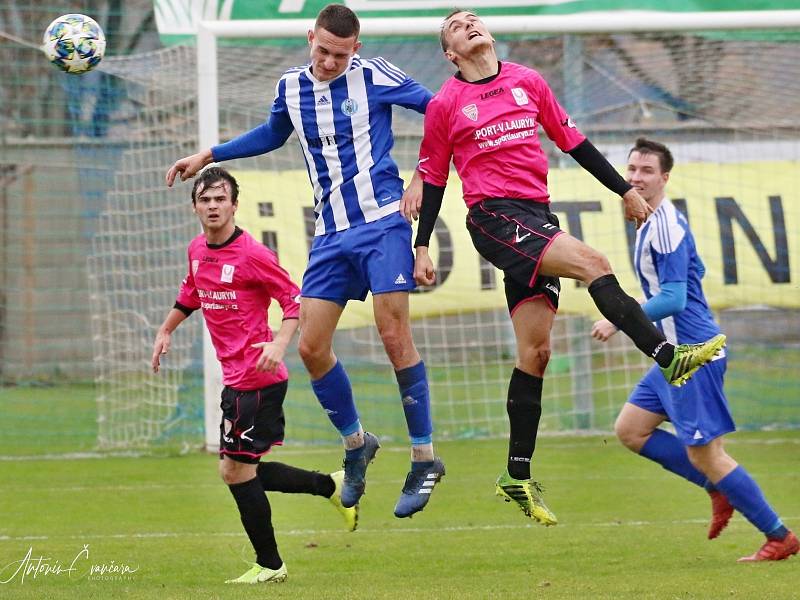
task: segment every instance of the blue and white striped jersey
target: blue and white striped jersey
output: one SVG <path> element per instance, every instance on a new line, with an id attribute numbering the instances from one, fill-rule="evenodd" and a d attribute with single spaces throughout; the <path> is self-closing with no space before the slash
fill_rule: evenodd
<path id="1" fill-rule="evenodd" d="M 322 235 L 376 220 L 398 211 L 404 183 L 390 154 L 394 141 L 392 131 L 392 105 L 398 105 L 424 113 L 433 93 L 383 58 L 363 59 L 356 54 L 343 74 L 330 81 L 318 81 L 311 72 L 310 65 L 290 69 L 279 79 L 268 122 L 212 150 L 215 160 L 226 160 L 265 153 L 283 145 L 293 131 L 297 133 L 314 193 L 316 221 L 315 235 Z"/>
<path id="2" fill-rule="evenodd" d="M 701 280 L 705 273 L 705 267 L 697 252 L 695 241 L 686 218 L 667 197 L 637 232 L 635 247 L 634 263 L 645 297 L 649 299 L 660 293 L 662 284 L 669 282 L 686 282 L 687 298 L 685 309 L 656 323 L 670 343 L 698 343 L 709 339 L 720 332 L 703 292 Z"/>

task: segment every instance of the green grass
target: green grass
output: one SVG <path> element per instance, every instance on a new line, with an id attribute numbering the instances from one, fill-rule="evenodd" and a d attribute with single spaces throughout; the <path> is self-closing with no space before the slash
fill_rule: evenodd
<path id="1" fill-rule="evenodd" d="M 0 421 L 7 426 L 5 435 L 0 438 L 0 455 L 23 455 L 49 453 L 86 452 L 95 449 L 97 438 L 96 405 L 94 384 L 82 383 L 68 385 L 13 385 L 0 387 Z"/>
<path id="2" fill-rule="evenodd" d="M 199 454 L 168 458 L 124 458 L 5 461 L 0 469 L 0 567 L 22 560 L 28 550 L 66 564 L 88 543 L 91 562 L 139 567 L 124 580 L 89 581 L 51 574 L 0 585 L 0 597 L 17 599 L 196 598 L 532 598 L 599 599 L 796 598 L 800 587 L 800 557 L 776 564 L 740 565 L 734 559 L 755 551 L 763 539 L 739 514 L 718 540 L 705 540 L 709 503 L 704 492 L 621 448 L 613 438 L 593 437 L 542 438 L 536 453 L 535 474 L 545 483 L 547 502 L 561 520 L 559 526 L 547 529 L 530 524 L 517 509 L 493 497 L 493 482 L 504 464 L 504 440 L 443 442 L 437 447 L 447 464 L 447 473 L 426 511 L 409 520 L 396 520 L 391 513 L 407 467 L 407 448 L 386 445 L 369 471 L 368 492 L 362 503 L 361 528 L 352 535 L 341 530 L 340 516 L 323 498 L 270 494 L 277 537 L 290 574 L 286 584 L 231 589 L 221 581 L 244 572 L 250 551 L 231 497 L 216 475 L 217 458 Z M 769 500 L 790 525 L 800 530 L 800 431 L 733 434 L 727 448 L 759 481 Z M 272 459 L 310 468 L 335 471 L 342 456 L 337 448 L 280 448 Z M 81 560 L 78 574 L 85 574 L 87 562 Z"/>
<path id="3" fill-rule="evenodd" d="M 92 384 L 26 385 L 0 387 L 0 420 L 5 426 L 0 442 L 0 456 L 54 454 L 95 451 L 98 430 L 95 391 Z M 729 360 L 726 390 L 737 427 L 743 430 L 800 428 L 800 373 L 795 366 L 800 362 L 800 349 L 738 345 Z M 466 439 L 504 436 L 508 432 L 505 405 L 506 383 L 513 359 L 492 363 L 450 367 L 430 366 L 429 371 L 436 432 L 440 439 Z M 610 431 L 617 414 L 644 370 L 637 367 L 643 359 L 634 351 L 627 356 L 615 355 L 620 364 L 607 364 L 603 354 L 593 355 L 591 383 L 593 411 L 592 415 L 576 412 L 569 360 L 564 356 L 555 356 L 545 381 L 541 431 L 549 432 L 585 430 Z M 406 426 L 398 400 L 397 388 L 391 368 L 351 360 L 347 365 L 364 425 L 380 433 L 385 439 L 401 442 L 406 439 Z M 292 378 L 285 406 L 287 417 L 287 439 L 324 444 L 336 443 L 336 435 L 321 410 L 297 357 L 291 359 Z M 199 378 L 188 376 L 166 435 L 152 444 L 165 452 L 202 444 L 202 387 Z"/>

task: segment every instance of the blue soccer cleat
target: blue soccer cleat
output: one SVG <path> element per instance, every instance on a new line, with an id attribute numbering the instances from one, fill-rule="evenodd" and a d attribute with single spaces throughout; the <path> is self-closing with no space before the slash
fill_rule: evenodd
<path id="1" fill-rule="evenodd" d="M 362 452 L 358 458 L 350 459 L 345 458 L 343 463 L 344 471 L 344 479 L 341 491 L 341 503 L 343 507 L 350 508 L 356 505 L 364 493 L 366 484 L 365 477 L 367 468 L 369 464 L 374 458 L 377 451 L 380 447 L 377 437 L 368 432 L 364 432 L 364 444 Z"/>
<path id="2" fill-rule="evenodd" d="M 423 510 L 429 500 L 435 486 L 445 474 L 445 466 L 441 459 L 437 457 L 433 460 L 433 465 L 423 470 L 417 471 L 413 470 L 408 474 L 400 496 L 394 510 L 395 516 L 399 518 L 410 517 L 415 513 Z"/>

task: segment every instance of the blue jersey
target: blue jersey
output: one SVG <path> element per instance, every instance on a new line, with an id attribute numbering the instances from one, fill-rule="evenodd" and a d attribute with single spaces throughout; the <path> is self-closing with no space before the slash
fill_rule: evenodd
<path id="1" fill-rule="evenodd" d="M 226 160 L 264 153 L 281 146 L 293 131 L 297 133 L 314 193 L 317 236 L 347 229 L 353 226 L 374 221 L 398 211 L 404 183 L 390 154 L 394 142 L 392 132 L 392 105 L 398 105 L 424 113 L 433 93 L 383 58 L 363 59 L 356 55 L 342 74 L 330 81 L 319 81 L 314 76 L 309 65 L 288 70 L 279 80 L 269 119 L 266 123 L 235 139 L 212 149 L 215 160 Z"/>
<path id="2" fill-rule="evenodd" d="M 687 296 L 685 309 L 655 322 L 669 342 L 675 344 L 704 342 L 720 332 L 704 295 L 701 281 L 706 269 L 697 252 L 695 241 L 686 218 L 680 213 L 669 199 L 665 198 L 641 228 L 637 231 L 634 260 L 635 266 L 645 297 L 649 299 L 660 293 L 662 285 L 669 282 L 686 283 Z"/>

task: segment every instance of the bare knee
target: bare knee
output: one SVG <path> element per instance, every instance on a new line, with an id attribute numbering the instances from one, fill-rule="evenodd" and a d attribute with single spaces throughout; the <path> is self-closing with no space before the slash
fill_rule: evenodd
<path id="1" fill-rule="evenodd" d="M 542 377 L 549 362 L 551 355 L 551 350 L 549 342 L 524 347 L 518 349 L 519 355 L 519 367 L 524 371 L 539 377 Z"/>
<path id="2" fill-rule="evenodd" d="M 298 345 L 298 352 L 302 360 L 306 365 L 311 362 L 318 360 L 322 353 L 321 349 L 317 345 L 310 343 L 301 336 Z"/>
<path id="3" fill-rule="evenodd" d="M 234 469 L 229 466 L 228 461 L 222 460 L 219 463 L 219 474 L 221 478 L 225 484 L 230 485 L 236 483 L 235 478 L 235 473 Z"/>
<path id="4" fill-rule="evenodd" d="M 230 459 L 223 458 L 220 462 L 219 467 L 219 474 L 223 481 L 227 485 L 232 485 L 245 482 L 253 479 L 256 475 L 257 465 L 239 463 Z"/>
<path id="5" fill-rule="evenodd" d="M 615 433 L 620 442 L 627 448 L 634 452 L 639 453 L 647 439 L 652 433 L 652 430 L 644 430 L 625 418 L 618 417 L 614 426 Z"/>
<path id="6" fill-rule="evenodd" d="M 298 352 L 306 368 L 309 372 L 313 379 L 317 379 L 326 373 L 332 367 L 335 362 L 333 356 L 332 349 L 329 345 L 316 343 L 312 340 L 305 339 L 301 336 L 298 345 Z"/>
<path id="7" fill-rule="evenodd" d="M 719 452 L 712 444 L 702 446 L 687 446 L 687 453 L 689 460 L 695 468 L 704 473 L 707 473 L 719 459 Z"/>
<path id="8" fill-rule="evenodd" d="M 607 257 L 598 251 L 590 248 L 591 251 L 581 258 L 583 270 L 583 274 L 582 281 L 587 285 L 596 279 L 605 275 L 611 274 L 613 271 Z"/>

